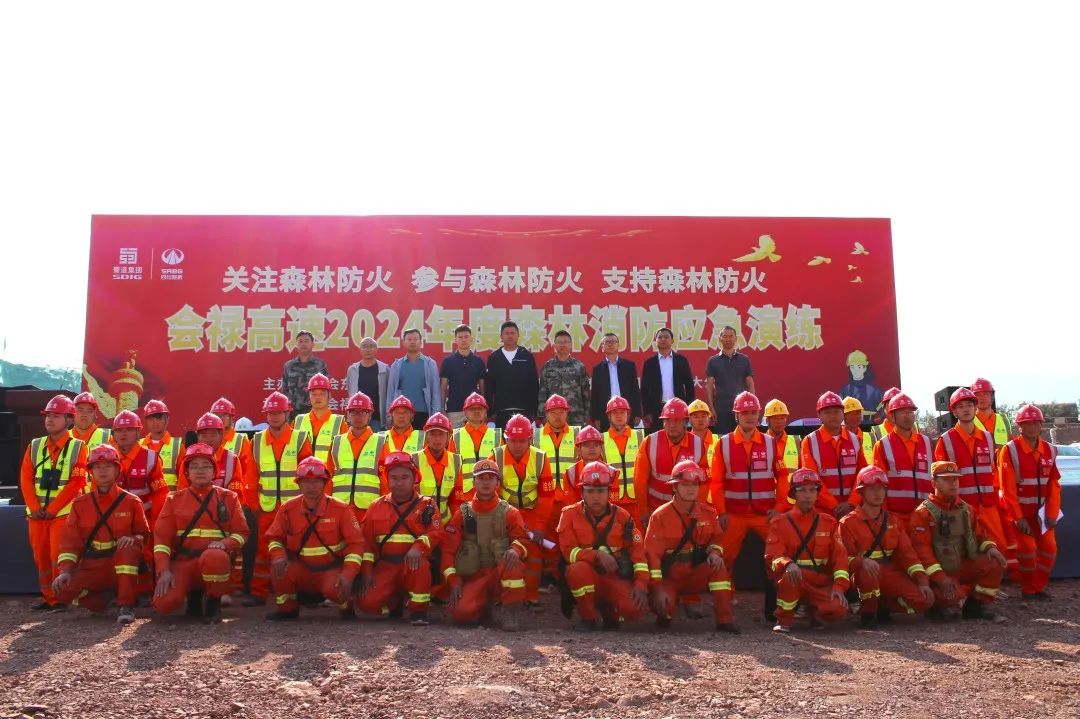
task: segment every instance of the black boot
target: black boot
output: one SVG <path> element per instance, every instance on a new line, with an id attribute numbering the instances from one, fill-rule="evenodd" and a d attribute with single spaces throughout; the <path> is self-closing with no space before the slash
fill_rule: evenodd
<path id="1" fill-rule="evenodd" d="M 295 609 L 287 612 L 272 612 L 264 616 L 267 621 L 281 621 L 294 620 L 299 618 L 299 609 Z"/>
<path id="2" fill-rule="evenodd" d="M 596 631 L 598 627 L 595 620 L 579 619 L 574 626 L 575 631 L 586 633 Z"/>
<path id="3" fill-rule="evenodd" d="M 715 632 L 726 633 L 736 635 L 741 634 L 741 631 L 732 623 L 717 623 L 715 627 Z"/>
<path id="4" fill-rule="evenodd" d="M 866 629 L 872 629 L 877 627 L 879 620 L 877 613 L 862 613 L 860 619 L 861 626 Z"/>
<path id="5" fill-rule="evenodd" d="M 671 618 L 667 617 L 658 616 L 656 619 L 656 626 L 658 629 L 665 630 L 669 629 L 671 626 Z"/>
<path id="6" fill-rule="evenodd" d="M 887 607 L 880 607 L 877 611 L 877 615 L 876 615 L 878 623 L 883 624 L 891 624 L 893 621 L 892 613 Z"/>
<path id="7" fill-rule="evenodd" d="M 221 597 L 206 597 L 204 604 L 203 621 L 205 624 L 218 623 L 222 622 L 221 611 Z"/>
<path id="8" fill-rule="evenodd" d="M 191 617 L 204 617 L 204 594 L 202 590 L 194 590 L 188 593 L 187 598 L 186 616 Z"/>
<path id="9" fill-rule="evenodd" d="M 621 624 L 619 617 L 605 616 L 602 622 L 602 629 L 605 631 L 619 631 Z"/>
<path id="10" fill-rule="evenodd" d="M 983 604 L 979 602 L 973 597 L 969 596 L 965 601 L 963 606 L 961 615 L 963 619 L 993 620 L 996 615 L 992 612 L 986 609 Z"/>

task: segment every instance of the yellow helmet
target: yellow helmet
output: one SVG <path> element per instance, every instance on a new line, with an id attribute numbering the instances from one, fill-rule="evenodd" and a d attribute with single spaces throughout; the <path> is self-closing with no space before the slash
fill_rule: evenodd
<path id="1" fill-rule="evenodd" d="M 849 367 L 856 364 L 865 366 L 869 364 L 867 355 L 862 350 L 854 350 L 847 356 L 846 365 Z"/>
<path id="2" fill-rule="evenodd" d="M 843 399 L 843 410 L 845 414 L 851 412 L 856 411 L 863 412 L 864 409 L 860 401 L 856 398 L 848 396 Z"/>
<path id="3" fill-rule="evenodd" d="M 785 416 L 790 414 L 786 405 L 778 399 L 772 399 L 764 406 L 764 417 L 767 418 L 772 416 L 785 415 Z"/>
<path id="4" fill-rule="evenodd" d="M 688 414 L 692 414 L 696 412 L 707 412 L 711 418 L 713 415 L 707 403 L 700 399 L 695 399 L 688 405 Z"/>

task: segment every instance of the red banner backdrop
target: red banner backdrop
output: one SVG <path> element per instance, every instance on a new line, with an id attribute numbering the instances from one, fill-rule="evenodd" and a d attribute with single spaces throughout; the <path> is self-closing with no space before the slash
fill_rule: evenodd
<path id="1" fill-rule="evenodd" d="M 173 414 L 173 431 L 188 427 L 220 395 L 231 397 L 242 413 L 258 423 L 261 398 L 280 383 L 282 363 L 291 356 L 297 332 L 311 330 L 335 381 L 334 403 L 345 400 L 344 378 L 364 336 L 375 337 L 385 362 L 402 355 L 401 334 L 411 326 L 423 330 L 426 353 L 438 362 L 453 349 L 453 327 L 463 322 L 473 327 L 477 351 L 484 353 L 498 346 L 499 326 L 506 318 L 519 323 L 522 343 L 547 361 L 554 333 L 563 328 L 572 334 L 575 352 L 590 368 L 600 360 L 600 336 L 610 331 L 619 335 L 623 354 L 642 366 L 658 327 L 672 327 L 678 350 L 687 354 L 703 391 L 706 359 L 719 348 L 719 335 L 725 324 L 738 328 L 740 349 L 752 359 L 759 396 L 786 400 L 794 417 L 813 417 L 813 401 L 823 390 L 858 390 L 871 398 L 900 381 L 890 225 L 885 219 L 423 216 L 329 217 L 95 216 L 92 223 L 84 381 L 99 398 L 105 419 L 154 398 L 166 400 Z"/>

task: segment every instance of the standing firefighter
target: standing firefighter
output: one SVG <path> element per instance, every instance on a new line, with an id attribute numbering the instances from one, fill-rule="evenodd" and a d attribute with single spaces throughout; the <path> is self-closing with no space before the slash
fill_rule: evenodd
<path id="1" fill-rule="evenodd" d="M 934 484 L 934 493 L 920 505 L 912 517 L 910 527 L 912 543 L 929 576 L 936 598 L 934 616 L 942 617 L 942 611 L 956 606 L 964 595 L 963 588 L 972 587 L 963 604 L 962 616 L 967 619 L 994 619 L 994 614 L 985 609 L 996 597 L 1005 566 L 1005 559 L 988 535 L 968 503 L 959 498 L 960 473 L 953 462 L 934 462 L 931 468 Z"/>
<path id="2" fill-rule="evenodd" d="M 428 625 L 427 613 L 431 598 L 432 576 L 430 560 L 432 551 L 440 546 L 444 534 L 438 506 L 431 498 L 419 495 L 416 490 L 419 476 L 409 453 L 395 451 L 386 456 L 383 467 L 390 491 L 370 506 L 363 522 L 364 550 L 361 567 L 363 593 L 357 605 L 358 612 L 399 617 L 406 608 L 411 622 L 415 626 Z"/>
<path id="3" fill-rule="evenodd" d="M 930 438 L 917 430 L 915 426 L 916 405 L 906 394 L 897 392 L 889 401 L 887 412 L 892 428 L 875 446 L 873 452 L 873 464 L 887 473 L 889 484 L 885 507 L 891 516 L 907 530 L 912 513 L 933 490 L 930 474 L 930 465 L 933 460 Z"/>
<path id="4" fill-rule="evenodd" d="M 1016 532 L 1018 544 L 1019 577 L 1024 598 L 1047 599 L 1046 587 L 1056 559 L 1057 549 L 1055 530 L 1061 507 L 1060 473 L 1056 465 L 1057 448 L 1039 437 L 1044 419 L 1041 409 L 1033 405 L 1024 405 L 1015 416 L 1022 436 L 1008 442 L 1000 452 L 999 464 L 1004 502 Z"/>
<path id="5" fill-rule="evenodd" d="M 862 498 L 861 505 L 840 520 L 840 535 L 851 559 L 851 573 L 861 601 L 861 622 L 864 628 L 891 621 L 891 612 L 915 613 L 924 611 L 933 605 L 934 598 L 925 569 L 913 549 L 905 525 L 897 521 L 885 507 L 890 479 L 882 469 L 870 465 L 859 472 L 856 487 Z"/>
<path id="6" fill-rule="evenodd" d="M 140 499 L 119 488 L 116 483 L 120 470 L 120 458 L 113 446 L 101 445 L 89 454 L 89 465 L 93 480 L 93 491 L 76 498 L 66 519 L 57 562 L 58 575 L 52 586 L 58 604 L 72 603 L 98 613 L 105 611 L 109 592 L 114 592 L 119 609 L 117 624 L 126 624 L 134 621 L 138 568 L 143 556 L 143 544 L 149 542 L 150 530 Z"/>
<path id="7" fill-rule="evenodd" d="M 386 440 L 382 433 L 374 434 L 370 425 L 374 410 L 374 403 L 365 393 L 357 392 L 348 401 L 346 415 L 349 427 L 347 433 L 333 437 L 327 465 L 333 479 L 331 493 L 337 499 L 350 506 L 358 521 L 362 521 L 370 505 L 387 492 L 388 488 L 379 466 Z"/>
<path id="8" fill-rule="evenodd" d="M 786 405 L 780 399 L 773 399 L 766 403 L 763 414 L 767 427 L 767 432 L 776 442 L 778 450 L 782 453 L 784 464 L 789 470 L 797 469 L 800 465 L 800 449 L 798 439 L 786 431 L 787 425 L 790 418 L 789 411 Z"/>
<path id="9" fill-rule="evenodd" d="M 353 583 L 360 570 L 363 548 L 363 538 L 359 524 L 349 506 L 325 493 L 331 476 L 325 464 L 316 457 L 309 457 L 298 464 L 295 478 L 302 495 L 285 503 L 278 512 L 266 535 L 271 556 L 271 575 L 276 611 L 267 616 L 267 620 L 287 620 L 299 617 L 298 591 L 316 592 L 339 606 L 343 618 L 353 618 L 353 610 L 350 602 Z"/>
<path id="10" fill-rule="evenodd" d="M 607 463 L 618 470 L 618 475 L 611 500 L 629 512 L 639 527 L 643 526 L 640 516 L 640 506 L 636 498 L 634 473 L 637 455 L 644 439 L 643 431 L 629 426 L 631 407 L 627 399 L 617 395 L 610 398 L 606 405 L 606 412 L 610 425 L 603 435 L 605 459 Z"/>
<path id="11" fill-rule="evenodd" d="M 854 489 L 856 474 L 868 464 L 857 439 L 844 426 L 843 400 L 836 393 L 826 392 L 819 397 L 816 404 L 816 410 L 822 425 L 803 439 L 801 446 L 801 466 L 813 470 L 820 479 L 818 502 L 819 509 L 830 511 L 838 518 L 850 511 L 860 500 Z"/>
<path id="12" fill-rule="evenodd" d="M 207 623 L 220 621 L 221 597 L 228 591 L 233 558 L 247 540 L 248 528 L 239 500 L 235 493 L 214 485 L 216 464 L 213 450 L 208 445 L 194 444 L 186 450 L 183 462 L 190 484 L 189 488 L 175 493 L 168 498 L 154 529 L 154 556 L 157 578 L 153 602 L 154 609 L 163 615 L 177 610 L 186 600 L 188 616 L 201 616 Z"/>
<path id="13" fill-rule="evenodd" d="M 473 466 L 474 498 L 463 503 L 455 513 L 445 533 L 445 545 L 442 555 L 442 573 L 449 587 L 448 614 L 455 623 L 487 623 L 493 620 L 495 605 L 501 606 L 500 624 L 505 631 L 517 631 L 520 627 L 519 615 L 526 595 L 525 559 L 528 555 L 526 527 L 520 511 L 498 495 L 498 489 L 503 477 L 498 464 L 491 460 L 480 460 Z"/>
<path id="14" fill-rule="evenodd" d="M 99 410 L 98 402 L 91 392 L 82 392 L 73 399 L 76 410 L 75 423 L 70 432 L 73 438 L 83 441 L 89 451 L 100 445 L 108 443 L 110 436 L 110 429 L 97 426 L 96 421 Z"/>
<path id="15" fill-rule="evenodd" d="M 601 461 L 592 461 L 580 470 L 579 483 L 582 500 L 563 509 L 558 523 L 558 536 L 561 553 L 567 564 L 565 578 L 581 619 L 579 628 L 588 631 L 596 628 L 602 616 L 604 629 L 617 630 L 621 620 L 639 620 L 648 610 L 649 565 L 646 560 L 641 532 L 628 512 L 610 501 L 613 477 L 612 467 Z"/>
<path id="16" fill-rule="evenodd" d="M 463 409 L 466 420 L 464 426 L 454 430 L 449 450 L 461 457 L 463 486 L 469 487 L 472 483 L 472 468 L 475 463 L 491 456 L 500 443 L 498 430 L 488 426 L 488 404 L 482 395 L 474 392 L 464 400 Z"/>
<path id="17" fill-rule="evenodd" d="M 652 605 L 657 617 L 657 626 L 663 629 L 669 628 L 679 595 L 696 595 L 708 591 L 712 597 L 716 631 L 739 633 L 733 622 L 731 581 L 723 557 L 720 543 L 722 532 L 715 509 L 699 497 L 701 488 L 708 482 L 706 473 L 694 459 L 679 461 L 671 470 L 672 499 L 657 508 L 649 522 L 645 536 L 645 551 L 649 567 Z"/>
<path id="18" fill-rule="evenodd" d="M 635 495 L 639 504 L 640 518 L 647 526 L 651 513 L 673 498 L 673 468 L 684 460 L 691 460 L 698 464 L 707 474 L 708 468 L 704 444 L 700 438 L 687 431 L 688 407 L 682 399 L 674 398 L 665 403 L 659 416 L 663 424 L 663 428 L 647 436 L 638 451 L 634 469 Z"/>
<path id="19" fill-rule="evenodd" d="M 156 453 L 161 466 L 164 481 L 171 491 L 176 490 L 178 465 L 183 455 L 183 448 L 181 438 L 171 436 L 167 429 L 169 418 L 169 409 L 163 401 L 157 400 L 149 400 L 143 408 L 143 416 L 148 433 L 139 441 L 143 446 Z"/>
<path id="20" fill-rule="evenodd" d="M 332 440 L 346 430 L 343 415 L 333 414 L 329 408 L 330 393 L 332 385 L 330 380 L 325 374 L 317 373 L 307 382 L 306 387 L 311 408 L 309 412 L 297 415 L 294 421 L 293 428 L 311 438 L 313 455 L 325 463 L 330 453 Z"/>
<path id="21" fill-rule="evenodd" d="M 819 620 L 836 623 L 846 616 L 848 606 L 845 594 L 849 587 L 848 555 L 839 535 L 837 521 L 832 514 L 815 509 L 822 483 L 815 470 L 803 468 L 793 472 L 789 488 L 795 499 L 795 508 L 771 519 L 765 554 L 766 565 L 776 584 L 777 602 L 775 632 L 787 633 L 791 630 L 795 610 L 800 601 L 806 604 L 812 627 Z"/>
<path id="22" fill-rule="evenodd" d="M 74 498 L 83 492 L 87 480 L 86 473 L 87 451 L 84 443 L 72 437 L 69 432 L 74 420 L 75 407 L 71 400 L 61 394 L 51 398 L 42 412 L 46 435 L 31 440 L 22 462 L 20 474 L 20 490 L 25 503 L 28 522 L 29 540 L 38 574 L 41 600 L 30 607 L 35 610 L 48 610 L 54 608 L 55 602 L 52 586 L 55 576 L 55 565 L 65 521 Z"/>

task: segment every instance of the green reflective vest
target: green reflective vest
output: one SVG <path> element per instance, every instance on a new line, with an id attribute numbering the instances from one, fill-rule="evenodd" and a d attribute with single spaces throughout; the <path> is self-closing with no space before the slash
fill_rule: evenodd
<path id="1" fill-rule="evenodd" d="M 318 434 L 313 434 L 313 426 L 309 412 L 296 417 L 294 421 L 294 429 L 303 432 L 312 438 L 312 454 L 325 463 L 330 455 L 331 444 L 335 436 L 340 436 L 344 420 L 343 415 L 331 414 L 321 426 Z"/>
<path id="2" fill-rule="evenodd" d="M 306 432 L 293 431 L 279 459 L 276 457 L 268 435 L 270 430 L 266 429 L 256 434 L 252 445 L 254 459 L 259 471 L 259 507 L 264 512 L 273 512 L 281 505 L 300 494 L 300 489 L 295 479 L 299 452 L 307 438 Z"/>

